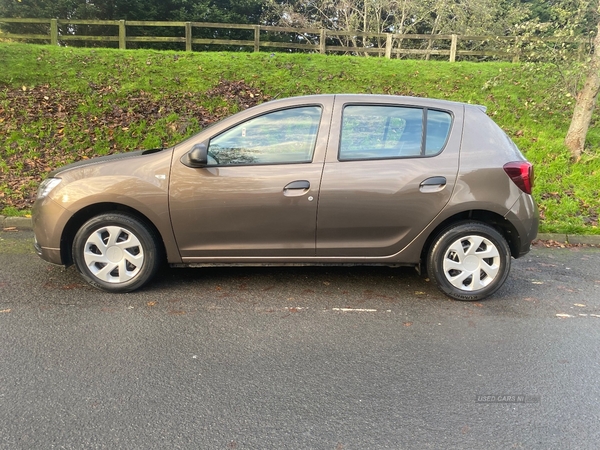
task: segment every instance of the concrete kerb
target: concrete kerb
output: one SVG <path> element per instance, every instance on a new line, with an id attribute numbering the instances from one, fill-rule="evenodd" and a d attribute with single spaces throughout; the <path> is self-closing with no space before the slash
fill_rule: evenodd
<path id="1" fill-rule="evenodd" d="M 4 230 L 7 229 L 13 229 L 15 228 L 19 230 L 32 230 L 32 222 L 31 218 L 25 217 L 12 217 L 0 216 L 0 229 Z"/>
<path id="2" fill-rule="evenodd" d="M 539 233 L 537 237 L 538 240 L 547 241 L 554 241 L 558 243 L 566 243 L 574 245 L 589 245 L 600 246 L 600 235 L 577 235 L 573 234 L 551 233 Z"/>
<path id="3" fill-rule="evenodd" d="M 541 233 L 537 235 L 539 240 L 549 241 L 549 240 L 561 243 L 588 245 L 600 245 L 600 235 L 573 235 L 558 233 Z M 12 217 L 0 216 L 0 229 L 32 230 L 32 222 L 31 218 L 25 217 Z"/>

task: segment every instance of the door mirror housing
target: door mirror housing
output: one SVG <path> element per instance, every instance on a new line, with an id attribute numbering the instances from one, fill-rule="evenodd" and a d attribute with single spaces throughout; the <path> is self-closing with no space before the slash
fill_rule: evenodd
<path id="1" fill-rule="evenodd" d="M 201 143 L 193 146 L 193 148 L 183 156 L 181 160 L 183 164 L 189 167 L 196 168 L 206 167 L 208 164 L 208 148 L 205 143 Z"/>

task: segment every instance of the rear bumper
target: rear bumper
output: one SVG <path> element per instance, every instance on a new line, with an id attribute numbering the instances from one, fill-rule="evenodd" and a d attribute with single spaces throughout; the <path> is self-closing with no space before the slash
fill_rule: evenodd
<path id="1" fill-rule="evenodd" d="M 514 238 L 511 248 L 513 258 L 519 258 L 530 252 L 532 242 L 536 239 L 539 225 L 539 211 L 532 196 L 527 194 L 523 193 L 504 217 L 513 225 L 516 230 L 517 234 Z"/>

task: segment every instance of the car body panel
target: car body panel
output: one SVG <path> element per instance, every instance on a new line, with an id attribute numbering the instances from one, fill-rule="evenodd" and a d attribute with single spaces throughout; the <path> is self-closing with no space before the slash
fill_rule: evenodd
<path id="1" fill-rule="evenodd" d="M 251 175 L 247 166 L 195 169 L 179 166 L 174 170 L 174 181 L 171 192 L 171 210 L 173 227 L 182 256 L 185 261 L 195 257 L 232 256 L 272 256 L 285 255 L 313 256 L 315 251 L 315 233 L 316 211 L 322 164 L 302 164 L 252 167 Z M 284 187 L 296 181 L 308 181 L 310 188 L 301 190 L 301 195 L 285 196 Z"/>
<path id="2" fill-rule="evenodd" d="M 482 111 L 476 108 L 466 108 L 464 136 L 461 151 L 461 167 L 455 195 L 451 203 L 458 209 L 466 207 L 473 209 L 494 211 L 503 215 L 518 232 L 518 239 L 521 243 L 519 251 L 513 254 L 514 257 L 520 257 L 528 252 L 532 241 L 536 238 L 539 222 L 539 212 L 533 197 L 520 190 L 501 167 L 509 161 L 527 161 L 519 149 L 500 127 Z"/>
<path id="3" fill-rule="evenodd" d="M 35 204 L 33 209 L 34 229 L 39 246 L 43 249 L 54 249 L 61 248 L 62 233 L 61 232 L 79 211 L 102 204 L 111 204 L 116 209 L 120 206 L 127 207 L 139 212 L 156 227 L 162 237 L 169 262 L 181 262 L 172 231 L 168 206 L 168 194 L 172 149 L 166 149 L 162 151 L 146 154 L 136 152 L 125 157 L 108 158 L 100 158 L 74 164 L 54 172 L 53 176 L 61 178 L 62 182 L 45 198 Z M 64 264 L 65 260 L 57 261 L 53 258 L 54 263 Z"/>
<path id="4" fill-rule="evenodd" d="M 539 212 L 536 204 L 531 196 L 524 193 L 521 194 L 515 203 L 507 213 L 505 217 L 515 228 L 518 234 L 517 238 L 520 245 L 513 253 L 513 257 L 518 258 L 528 253 L 532 243 L 537 237 L 537 233 L 539 225 Z"/>
<path id="5" fill-rule="evenodd" d="M 315 256 L 315 229 L 319 190 L 324 158 L 329 131 L 333 99 L 329 96 L 315 96 L 277 102 L 280 109 L 317 105 L 321 107 L 322 112 L 312 161 L 307 163 L 289 163 L 262 165 L 241 165 L 193 168 L 187 166 L 179 159 L 199 143 L 208 144 L 209 140 L 239 123 L 259 116 L 266 111 L 271 111 L 272 107 L 255 108 L 249 113 L 238 114 L 177 147 L 175 151 L 170 196 L 170 208 L 174 232 L 184 261 L 193 262 L 205 258 L 301 256 Z M 283 189 L 293 183 L 306 181 L 310 186 L 306 189 Z"/>
<path id="6" fill-rule="evenodd" d="M 66 263 L 63 259 L 61 253 L 61 237 L 68 221 L 72 217 L 72 213 L 68 211 L 49 197 L 47 197 L 35 202 L 32 214 L 32 218 L 33 228 L 35 232 L 35 247 L 40 256 L 43 259 L 54 264 L 61 265 Z"/>
<path id="7" fill-rule="evenodd" d="M 375 160 L 340 161 L 338 156 L 341 132 L 341 117 L 345 106 L 365 103 L 364 97 L 349 95 L 338 95 L 336 99 L 333 122 L 319 201 L 317 232 L 317 252 L 318 256 L 361 257 L 384 257 L 399 254 L 440 212 L 451 198 L 458 170 L 459 157 L 464 105 L 450 102 L 435 104 L 436 109 L 443 109 L 452 114 L 454 121 L 446 146 L 438 156 L 403 157 Z M 383 96 L 372 96 L 367 104 L 386 106 L 410 106 L 433 107 L 431 101 Z M 437 189 L 424 190 L 421 185 L 424 181 L 436 177 L 442 177 L 446 183 Z"/>

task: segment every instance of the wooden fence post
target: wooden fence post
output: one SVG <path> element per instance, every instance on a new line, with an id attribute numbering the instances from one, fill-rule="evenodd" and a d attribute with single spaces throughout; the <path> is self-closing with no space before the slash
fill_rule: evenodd
<path id="1" fill-rule="evenodd" d="M 186 51 L 191 52 L 192 50 L 192 23 L 190 22 L 186 22 L 185 25 L 185 33 L 186 47 Z"/>
<path id="2" fill-rule="evenodd" d="M 253 25 L 254 31 L 254 52 L 259 52 L 260 48 L 260 25 L 255 25 L 254 27 Z"/>
<path id="3" fill-rule="evenodd" d="M 391 59 L 392 49 L 393 42 L 392 38 L 392 34 L 388 33 L 386 35 L 386 39 L 385 56 L 387 59 Z"/>
<path id="4" fill-rule="evenodd" d="M 320 33 L 319 50 L 321 54 L 326 54 L 326 42 L 327 30 L 323 27 L 320 31 Z"/>
<path id="5" fill-rule="evenodd" d="M 456 62 L 457 50 L 458 37 L 456 34 L 452 34 L 451 41 L 450 58 L 449 62 Z"/>
<path id="6" fill-rule="evenodd" d="M 119 49 L 126 49 L 126 29 L 125 20 L 120 20 L 119 23 Z"/>
<path id="7" fill-rule="evenodd" d="M 50 35 L 51 45 L 58 45 L 58 26 L 57 19 L 51 19 L 50 26 Z"/>

